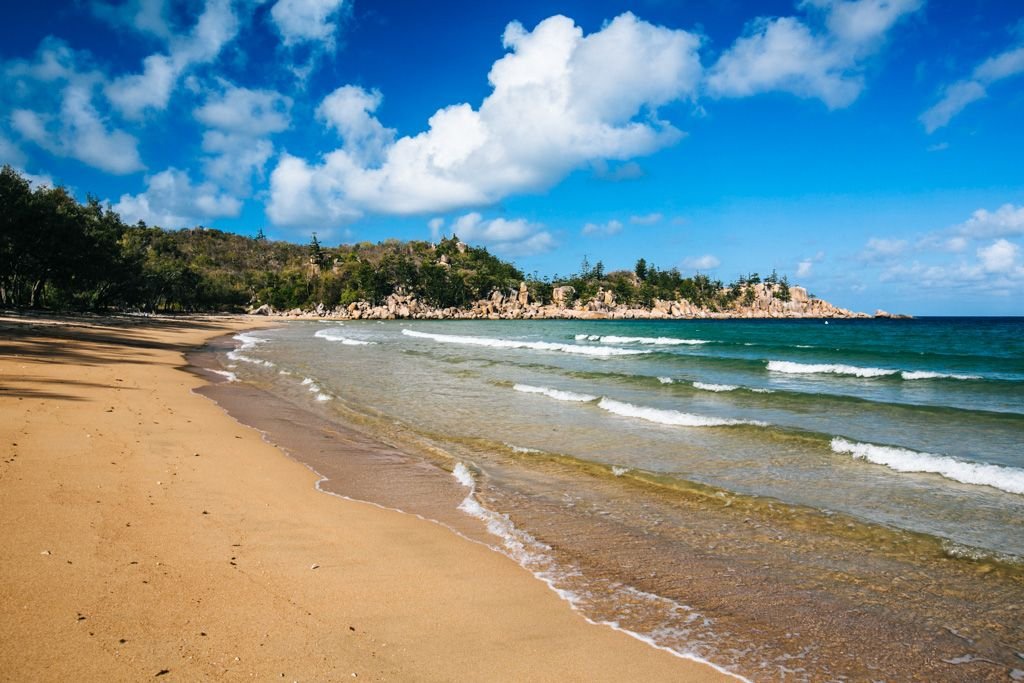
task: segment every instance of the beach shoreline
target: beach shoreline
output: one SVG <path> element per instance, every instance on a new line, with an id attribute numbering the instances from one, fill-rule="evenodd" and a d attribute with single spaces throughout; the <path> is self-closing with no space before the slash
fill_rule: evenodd
<path id="1" fill-rule="evenodd" d="M 184 371 L 184 354 L 221 335 L 275 325 L 277 321 L 241 316 L 210 316 L 185 318 L 9 316 L 0 318 L 0 369 L 4 456 L 0 468 L 0 513 L 7 522 L 0 550 L 0 678 L 7 680 L 129 680 L 157 676 L 172 680 L 266 676 L 293 680 L 357 678 L 412 680 L 593 680 L 632 679 L 709 681 L 729 678 L 711 667 L 666 653 L 611 629 L 590 624 L 509 558 L 416 517 L 318 493 L 317 476 L 195 391 L 208 382 Z"/>

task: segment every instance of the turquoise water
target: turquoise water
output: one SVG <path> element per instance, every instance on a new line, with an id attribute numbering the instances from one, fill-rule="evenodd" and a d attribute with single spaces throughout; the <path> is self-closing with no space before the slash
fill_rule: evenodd
<path id="1" fill-rule="evenodd" d="M 605 548 L 638 536 L 653 540 L 643 564 L 672 575 L 674 537 L 663 524 L 672 506 L 626 482 L 635 474 L 671 487 L 706 486 L 723 500 L 734 500 L 769 516 L 780 504 L 825 521 L 838 514 L 849 523 L 930 537 L 952 557 L 990 558 L 1018 566 L 1024 550 L 1024 319 L 933 319 L 914 320 L 750 321 L 472 321 L 292 322 L 279 329 L 240 336 L 240 347 L 223 360 L 228 371 L 318 413 L 442 456 L 471 492 L 467 513 L 505 520 L 493 529 L 510 548 L 520 530 L 539 541 L 535 553 L 548 573 L 559 548 L 572 546 L 574 568 L 564 577 L 584 576 L 578 566 Z M 686 651 L 723 656 L 712 635 L 686 631 Z M 591 580 L 623 586 L 631 577 L 595 563 Z M 588 547 L 584 538 L 613 517 L 618 525 Z M 758 552 L 756 542 L 734 534 L 734 552 Z M 677 580 L 650 598 L 680 597 Z M 680 602 L 651 605 L 666 614 L 678 614 Z M 828 521 L 790 525 L 818 533 Z M 621 614 L 594 599 L 591 612 Z M 638 633 L 667 633 L 664 627 L 636 626 Z M 882 546 L 879 533 L 867 531 L 860 538 Z M 573 591 L 587 593 L 573 577 Z"/>

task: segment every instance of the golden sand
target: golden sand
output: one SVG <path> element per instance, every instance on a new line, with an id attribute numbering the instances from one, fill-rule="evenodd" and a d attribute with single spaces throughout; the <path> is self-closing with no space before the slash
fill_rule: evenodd
<path id="1" fill-rule="evenodd" d="M 538 580 L 504 556 L 419 518 L 316 492 L 314 473 L 263 441 L 258 432 L 235 422 L 212 402 L 190 391 L 203 381 L 183 370 L 183 354 L 219 334 L 269 324 L 247 317 L 173 319 L 0 317 L 0 680 L 201 680 L 206 679 L 343 680 L 651 680 L 702 681 L 726 678 L 708 666 L 675 657 L 611 629 L 590 624 Z"/>

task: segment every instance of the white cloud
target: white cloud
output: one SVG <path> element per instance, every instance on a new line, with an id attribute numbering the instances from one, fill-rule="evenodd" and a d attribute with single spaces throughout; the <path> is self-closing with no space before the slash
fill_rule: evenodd
<path id="1" fill-rule="evenodd" d="M 929 134 L 947 125 L 952 119 L 971 103 L 987 97 L 989 87 L 1001 80 L 1024 73 L 1024 44 L 1010 49 L 985 61 L 976 67 L 969 78 L 955 82 L 945 87 L 941 98 L 937 103 L 921 114 L 919 119 Z"/>
<path id="2" fill-rule="evenodd" d="M 542 190 L 554 184 L 574 169 L 598 159 L 622 160 L 649 153 L 678 141 L 682 133 L 656 116 L 657 106 L 693 95 L 701 73 L 696 34 L 654 26 L 626 12 L 589 37 L 568 18 L 557 16 L 544 20 L 531 32 L 514 22 L 507 26 L 502 40 L 510 52 L 493 64 L 488 78 L 493 88 L 477 110 L 465 103 L 441 108 L 430 118 L 425 132 L 400 138 L 385 147 L 379 166 L 370 166 L 344 147 L 330 151 L 316 164 L 285 154 L 272 174 L 268 215 L 278 225 L 302 225 L 311 216 L 336 222 L 370 211 L 392 214 L 413 214 L 492 204 L 513 193 Z M 333 107 L 324 103 L 321 115 L 333 126 L 340 124 Z M 362 111 L 368 119 L 376 101 L 371 98 Z"/>
<path id="3" fill-rule="evenodd" d="M 383 160 L 386 149 L 393 144 L 396 134 L 395 130 L 384 127 L 373 115 L 382 102 L 382 94 L 378 91 L 367 91 L 356 86 L 346 85 L 337 89 L 325 98 L 317 110 L 317 116 L 340 134 L 343 140 L 343 149 L 352 158 L 364 165 L 377 165 Z"/>
<path id="4" fill-rule="evenodd" d="M 619 220 L 611 220 L 607 222 L 599 224 L 591 223 L 586 223 L 580 232 L 584 235 L 611 236 L 621 232 L 623 225 Z"/>
<path id="5" fill-rule="evenodd" d="M 683 261 L 684 266 L 697 270 L 712 270 L 720 265 L 720 261 L 717 257 L 707 254 L 702 256 L 693 258 L 688 258 Z"/>
<path id="6" fill-rule="evenodd" d="M 127 26 L 133 28 L 141 33 L 154 36 L 166 40 L 171 38 L 172 32 L 167 20 L 166 0 L 130 0 L 123 4 L 109 4 L 95 0 L 88 5 L 95 15 L 111 24 L 116 28 Z"/>
<path id="7" fill-rule="evenodd" d="M 241 202 L 230 195 L 219 192 L 211 182 L 193 185 L 187 173 L 173 167 L 146 178 L 146 191 L 136 195 L 123 194 L 113 208 L 127 222 L 132 223 L 140 220 L 167 228 L 179 228 L 194 225 L 204 219 L 238 215 L 241 209 Z"/>
<path id="8" fill-rule="evenodd" d="M 1006 273 L 1014 268 L 1019 251 L 1019 246 L 1004 239 L 1000 239 L 985 247 L 978 248 L 976 253 L 984 270 L 991 273 Z"/>
<path id="9" fill-rule="evenodd" d="M 536 254 L 548 251 L 556 246 L 554 237 L 540 225 L 521 219 L 510 220 L 502 218 L 486 220 L 478 212 L 471 212 L 455 219 L 451 226 L 446 227 L 443 218 L 433 218 L 428 223 L 434 240 L 446 233 L 457 235 L 463 242 L 482 244 L 496 253 L 506 256 L 519 256 Z"/>
<path id="10" fill-rule="evenodd" d="M 173 87 L 179 74 L 170 58 L 160 54 L 153 54 L 143 60 L 143 73 L 123 76 L 115 80 L 106 87 L 105 92 L 111 103 L 129 118 L 137 118 L 146 109 L 163 110 L 167 105 Z"/>
<path id="11" fill-rule="evenodd" d="M 880 278 L 881 282 L 903 282 L 916 289 L 935 289 L 944 291 L 965 290 L 986 295 L 1010 295 L 1024 290 L 1024 266 L 1020 261 L 1020 245 L 1006 238 L 1024 236 L 1024 207 L 1006 204 L 993 211 L 978 209 L 964 222 L 946 229 L 934 231 L 926 234 L 917 241 L 915 252 L 916 259 L 909 264 L 895 263 L 882 272 Z"/>
<path id="12" fill-rule="evenodd" d="M 257 137 L 286 130 L 290 124 L 291 99 L 272 90 L 253 90 L 225 83 L 224 91 L 209 97 L 203 106 L 196 110 L 195 118 L 206 126 L 234 134 Z"/>
<path id="13" fill-rule="evenodd" d="M 663 217 L 661 213 L 654 212 L 646 215 L 636 215 L 630 216 L 630 223 L 638 225 L 651 225 L 656 224 L 662 221 Z"/>
<path id="14" fill-rule="evenodd" d="M 114 80 L 106 86 L 105 93 L 112 104 L 127 118 L 139 118 L 148 110 L 162 110 L 166 108 L 172 91 L 181 75 L 192 66 L 213 61 L 225 45 L 238 34 L 239 22 L 232 9 L 230 0 L 207 0 L 203 11 L 189 35 L 170 37 L 168 54 L 154 54 L 144 58 L 142 73 L 123 76 Z"/>
<path id="15" fill-rule="evenodd" d="M 967 221 L 953 229 L 962 236 L 976 239 L 998 237 L 1024 235 L 1024 206 L 1019 207 L 1006 203 L 993 212 L 983 209 L 976 210 Z"/>
<path id="16" fill-rule="evenodd" d="M 249 89 L 222 82 L 222 90 L 209 96 L 203 106 L 194 112 L 196 119 L 211 129 L 203 133 L 202 150 L 211 155 L 203 159 L 204 169 L 208 177 L 215 179 L 239 195 L 248 194 L 253 175 L 263 177 L 265 165 L 274 153 L 274 144 L 264 137 L 287 129 L 290 125 L 291 99 L 274 91 Z"/>
<path id="17" fill-rule="evenodd" d="M 110 173 L 122 174 L 140 170 L 143 166 L 137 150 L 138 140 L 126 132 L 112 127 L 93 103 L 94 90 L 103 78 L 99 72 L 81 68 L 80 63 L 86 58 L 72 50 L 61 40 L 49 37 L 42 40 L 33 61 L 16 60 L 5 66 L 3 87 L 29 103 L 31 107 L 11 107 L 10 127 L 23 138 L 57 156 L 73 158 Z"/>
<path id="18" fill-rule="evenodd" d="M 908 245 L 907 240 L 879 238 L 870 238 L 860 256 L 861 260 L 876 261 L 890 259 L 900 255 L 904 252 Z"/>
<path id="19" fill-rule="evenodd" d="M 345 0 L 278 0 L 271 9 L 271 17 L 286 46 L 307 42 L 319 42 L 329 48 L 333 47 L 339 12 Z"/>
<path id="20" fill-rule="evenodd" d="M 203 159 L 203 167 L 207 176 L 216 180 L 240 195 L 249 193 L 252 176 L 262 177 L 267 162 L 273 154 L 274 146 L 269 140 L 249 138 L 245 136 L 233 135 L 214 130 L 205 132 L 202 139 L 202 150 L 212 155 Z"/>
<path id="21" fill-rule="evenodd" d="M 796 273 L 796 277 L 805 277 L 810 275 L 813 269 L 813 261 L 809 259 L 806 259 L 799 262 Z"/>
<path id="22" fill-rule="evenodd" d="M 760 18 L 750 24 L 744 37 L 740 38 L 723 54 L 709 71 L 707 85 L 711 94 L 722 97 L 743 97 L 768 91 L 785 91 L 801 97 L 821 99 L 830 109 L 846 107 L 858 97 L 864 86 L 861 73 L 865 60 L 878 49 L 890 29 L 902 18 L 920 8 L 921 0 L 806 0 L 800 7 L 825 12 L 825 30 L 815 31 L 805 22 L 793 17 Z"/>
<path id="23" fill-rule="evenodd" d="M 23 151 L 13 142 L 2 134 L 0 134 L 0 164 L 8 164 L 13 166 L 17 166 L 25 163 L 26 157 Z M 19 112 L 14 112 L 12 116 L 17 114 Z"/>

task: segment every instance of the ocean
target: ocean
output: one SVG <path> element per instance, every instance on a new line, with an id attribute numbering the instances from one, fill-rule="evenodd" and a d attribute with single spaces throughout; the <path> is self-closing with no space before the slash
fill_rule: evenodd
<path id="1" fill-rule="evenodd" d="M 459 321 L 291 321 L 276 329 L 238 335 L 203 363 L 227 381 L 216 396 L 232 413 L 230 395 L 244 385 L 260 395 L 241 419 L 260 428 L 326 477 L 325 490 L 420 514 L 507 554 L 547 583 L 585 617 L 752 680 L 1024 680 L 1024 318 L 926 318 L 911 320 Z M 355 457 L 354 441 L 387 446 Z M 316 444 L 295 445 L 299 423 Z"/>

